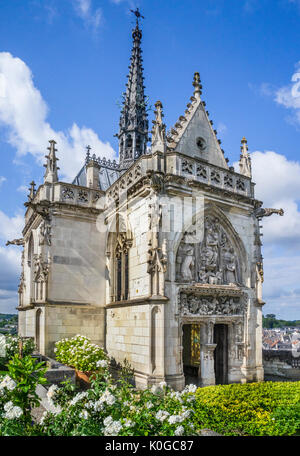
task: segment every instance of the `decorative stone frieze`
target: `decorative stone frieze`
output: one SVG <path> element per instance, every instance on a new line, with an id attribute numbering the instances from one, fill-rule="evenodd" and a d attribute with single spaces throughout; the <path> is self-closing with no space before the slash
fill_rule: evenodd
<path id="1" fill-rule="evenodd" d="M 182 316 L 189 315 L 203 315 L 207 316 L 230 315 L 242 315 L 245 310 L 245 304 L 239 297 L 217 296 L 208 296 L 204 297 L 193 295 L 188 295 L 184 293 L 181 293 L 180 298 L 180 312 Z"/>

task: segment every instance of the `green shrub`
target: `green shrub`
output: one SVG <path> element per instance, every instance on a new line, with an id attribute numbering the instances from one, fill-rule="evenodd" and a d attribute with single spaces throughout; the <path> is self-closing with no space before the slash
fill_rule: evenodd
<path id="1" fill-rule="evenodd" d="M 56 343 L 54 351 L 57 360 L 62 363 L 81 371 L 88 372 L 97 370 L 99 361 L 103 360 L 107 360 L 107 356 L 102 348 L 96 345 L 91 343 L 87 337 L 77 335 L 70 339 L 64 339 Z"/>
<path id="2" fill-rule="evenodd" d="M 55 413 L 46 412 L 42 419 L 43 432 L 47 435 L 56 436 L 85 436 L 89 435 L 98 436 L 155 436 L 192 435 L 196 434 L 191 418 L 193 411 L 191 406 L 195 398 L 193 394 L 197 388 L 189 386 L 181 393 L 172 391 L 163 381 L 161 384 L 139 392 L 127 382 L 124 376 L 117 386 L 110 374 L 107 363 L 101 363 L 100 372 L 96 374 L 89 390 L 82 392 L 72 392 L 70 387 L 60 389 L 52 385 L 48 392 L 48 399 L 57 409 Z"/>
<path id="3" fill-rule="evenodd" d="M 31 414 L 32 408 L 39 406 L 40 400 L 36 392 L 37 385 L 46 383 L 45 373 L 46 369 L 42 363 L 38 363 L 35 359 L 30 356 L 26 356 L 21 358 L 16 354 L 8 364 L 8 374 L 0 378 L 0 435 L 37 435 L 39 426 L 33 426 Z"/>
<path id="4" fill-rule="evenodd" d="M 267 435 L 273 436 L 278 435 L 295 435 L 300 428 L 300 382 L 261 382 L 263 383 L 237 384 L 211 386 L 197 389 L 196 398 L 194 421 L 197 428 L 209 428 L 223 435 L 250 435 L 254 436 Z"/>

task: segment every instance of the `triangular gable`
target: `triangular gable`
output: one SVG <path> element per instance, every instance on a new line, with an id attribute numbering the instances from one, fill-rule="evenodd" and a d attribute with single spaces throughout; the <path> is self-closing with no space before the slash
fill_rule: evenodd
<path id="1" fill-rule="evenodd" d="M 228 166 L 215 131 L 205 109 L 205 103 L 200 100 L 200 90 L 194 92 L 194 96 L 191 97 L 191 103 L 187 104 L 187 109 L 184 116 L 180 116 L 174 127 L 171 130 L 168 137 L 168 148 L 189 156 L 203 159 L 212 164 L 223 168 L 228 169 Z"/>

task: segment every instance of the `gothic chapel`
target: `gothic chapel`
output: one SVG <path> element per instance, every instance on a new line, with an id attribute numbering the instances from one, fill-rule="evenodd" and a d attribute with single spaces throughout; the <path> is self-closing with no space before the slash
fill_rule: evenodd
<path id="1" fill-rule="evenodd" d="M 32 181 L 27 201 L 23 238 L 8 242 L 23 246 L 18 312 L 20 336 L 34 337 L 39 352 L 53 357 L 54 342 L 80 333 L 103 347 L 118 363 L 126 358 L 134 369 L 136 386 L 141 388 L 164 381 L 180 391 L 186 383 L 194 383 L 201 386 L 263 380 L 262 351 L 262 289 L 263 275 L 260 233 L 261 218 L 279 210 L 262 208 L 262 203 L 255 199 L 251 171 L 251 164 L 246 138 L 242 138 L 239 173 L 229 166 L 203 100 L 199 73 L 194 74 L 192 95 L 185 110 L 167 134 L 163 121 L 162 102 L 156 101 L 152 132 L 149 131 L 142 62 L 140 15 L 137 9 L 129 74 L 119 122 L 119 162 L 97 157 L 88 145 L 85 163 L 72 183 L 59 181 L 56 142 L 50 139 L 46 158 L 44 183 L 36 190 Z"/>

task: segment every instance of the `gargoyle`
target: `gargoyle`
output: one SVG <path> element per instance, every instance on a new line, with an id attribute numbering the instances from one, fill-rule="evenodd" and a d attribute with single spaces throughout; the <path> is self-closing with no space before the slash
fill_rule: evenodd
<path id="1" fill-rule="evenodd" d="M 24 239 L 22 238 L 18 239 L 15 239 L 11 241 L 7 241 L 6 244 L 6 246 L 11 245 L 15 245 L 19 246 L 22 245 L 23 247 L 24 243 Z"/>
<path id="2" fill-rule="evenodd" d="M 281 216 L 285 215 L 284 214 L 284 210 L 281 208 L 282 209 L 267 208 L 257 208 L 254 213 L 257 218 L 261 218 L 270 216 L 273 214 L 277 214 Z"/>

